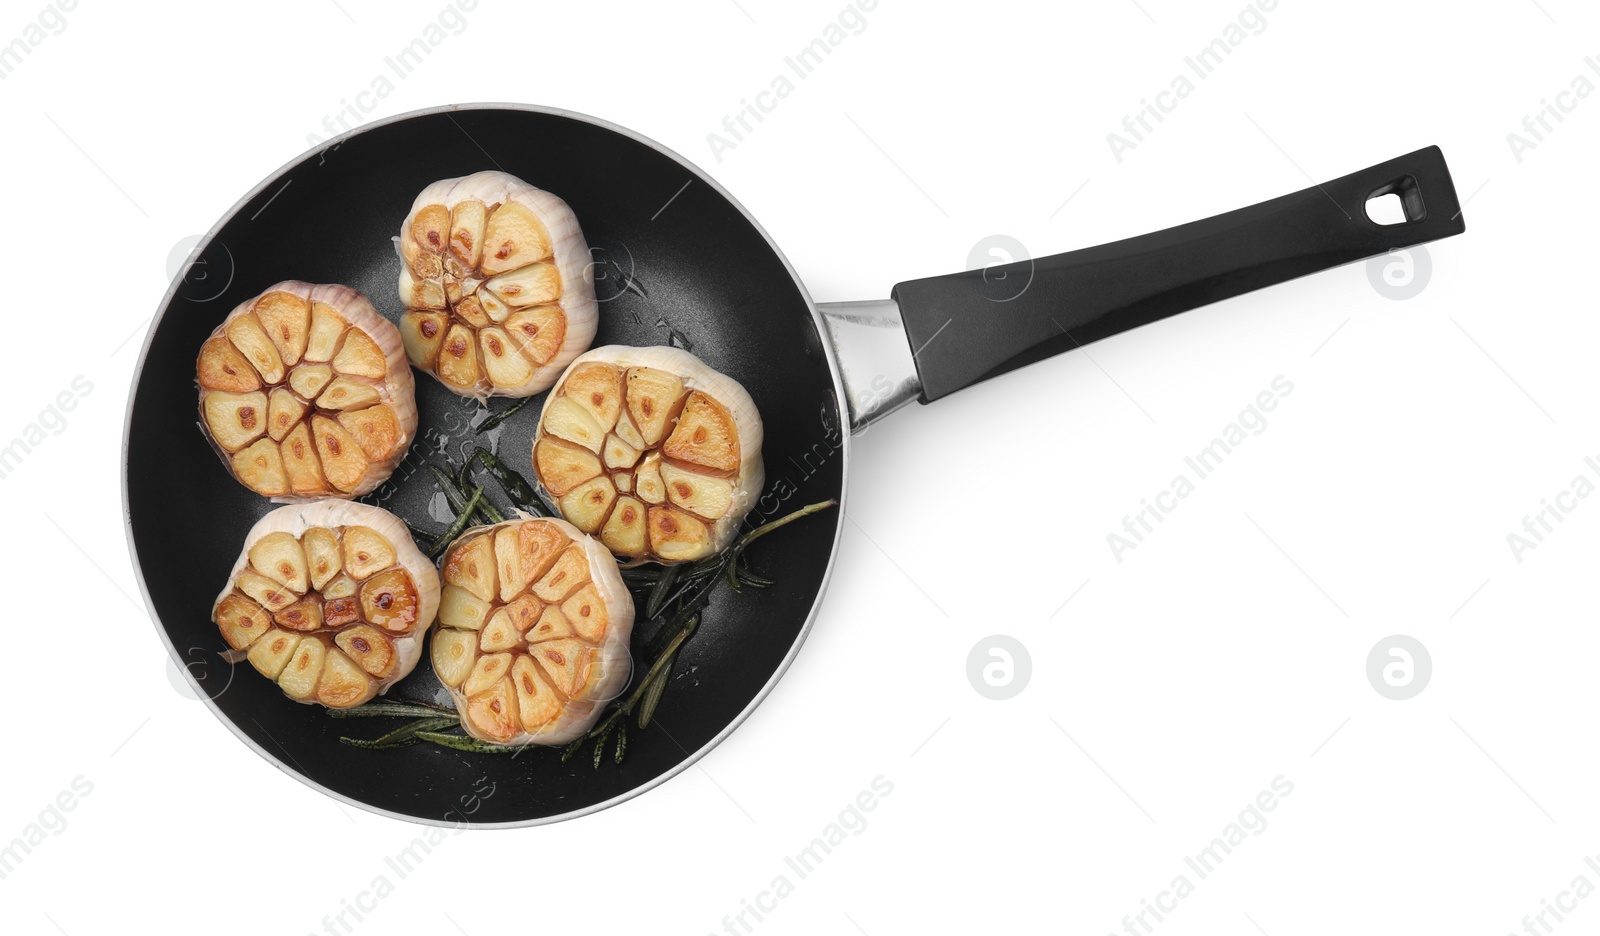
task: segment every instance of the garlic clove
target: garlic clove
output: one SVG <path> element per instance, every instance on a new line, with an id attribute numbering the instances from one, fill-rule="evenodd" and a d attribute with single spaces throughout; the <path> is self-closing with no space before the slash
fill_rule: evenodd
<path id="1" fill-rule="evenodd" d="M 703 558 L 714 553 L 716 548 L 707 526 L 688 512 L 669 506 L 650 508 L 647 517 L 650 547 L 653 555 L 669 562 L 683 562 Z"/>
<path id="2" fill-rule="evenodd" d="M 509 679 L 502 679 L 489 687 L 467 698 L 465 708 L 464 723 L 471 723 L 487 740 L 506 743 L 519 734 L 520 722 L 517 700 Z"/>
<path id="3" fill-rule="evenodd" d="M 667 497 L 670 502 L 708 520 L 715 520 L 725 515 L 732 506 L 734 494 L 733 483 L 723 478 L 711 477 L 681 468 L 668 461 L 662 461 L 661 466 L 661 475 Z"/>
<path id="4" fill-rule="evenodd" d="M 282 364 L 291 368 L 299 362 L 307 345 L 310 320 L 310 303 L 305 297 L 284 291 L 270 291 L 257 298 L 252 308 L 265 333 L 276 347 Z"/>
<path id="5" fill-rule="evenodd" d="M 472 671 L 463 684 L 462 691 L 471 696 L 491 687 L 501 679 L 510 669 L 513 657 L 511 653 L 495 653 L 479 657 Z"/>
<path id="6" fill-rule="evenodd" d="M 285 387 L 280 387 L 274 389 L 269 397 L 267 418 L 268 436 L 275 442 L 281 442 L 288 433 L 299 424 L 308 407 L 307 403 Z"/>
<path id="7" fill-rule="evenodd" d="M 541 422 L 541 429 L 557 438 L 585 448 L 597 455 L 603 447 L 605 435 L 603 429 L 583 406 L 566 396 L 560 396 L 547 403 Z"/>
<path id="8" fill-rule="evenodd" d="M 481 599 L 465 588 L 453 585 L 448 585 L 443 589 L 439 614 L 440 623 L 452 628 L 477 630 L 484 626 L 490 611 L 490 603 Z"/>
<path id="9" fill-rule="evenodd" d="M 492 537 L 485 535 L 476 537 L 450 551 L 443 568 L 443 580 L 448 584 L 464 588 L 482 601 L 489 601 L 496 596 L 495 578 L 496 564 Z"/>
<path id="10" fill-rule="evenodd" d="M 538 365 L 549 365 L 564 346 L 567 326 L 566 317 L 559 306 L 543 305 L 518 310 L 503 319 L 508 333 L 527 357 Z"/>
<path id="11" fill-rule="evenodd" d="M 552 603 L 561 601 L 578 587 L 589 580 L 588 560 L 581 546 L 573 545 L 563 551 L 546 574 L 534 583 L 531 590 L 540 600 Z"/>
<path id="12" fill-rule="evenodd" d="M 643 503 L 631 497 L 621 497 L 605 523 L 600 535 L 602 542 L 616 555 L 631 559 L 644 557 L 648 551 L 647 527 L 646 523 L 647 509 Z"/>
<path id="13" fill-rule="evenodd" d="M 551 494 L 560 496 L 580 484 L 601 474 L 601 462 L 592 452 L 553 437 L 539 439 L 535 446 L 534 459 L 537 475 Z"/>
<path id="14" fill-rule="evenodd" d="M 485 274 L 492 275 L 516 269 L 551 256 L 550 238 L 543 223 L 531 208 L 515 201 L 500 204 L 488 218 L 484 235 L 485 249 L 481 267 Z"/>
<path id="15" fill-rule="evenodd" d="M 679 376 L 663 369 L 636 366 L 627 372 L 627 401 L 629 416 L 646 446 L 654 446 L 660 442 L 674 413 L 675 407 L 683 392 L 683 382 Z"/>
<path id="16" fill-rule="evenodd" d="M 224 336 L 214 336 L 203 344 L 198 364 L 198 382 L 202 388 L 237 393 L 245 393 L 259 389 L 261 382 L 254 368 L 241 352 Z"/>
<path id="17" fill-rule="evenodd" d="M 273 630 L 249 646 L 247 659 L 261 674 L 276 682 L 288 662 L 299 641 L 299 636 L 282 630 Z"/>
<path id="18" fill-rule="evenodd" d="M 476 662 L 476 632 L 446 627 L 439 630 L 432 639 L 432 661 L 435 673 L 445 686 L 453 688 L 459 686 L 471 672 Z"/>
<path id="19" fill-rule="evenodd" d="M 325 411 L 340 410 L 365 407 L 381 400 L 381 396 L 376 386 L 369 382 L 341 377 L 333 379 L 322 393 L 315 398 L 316 406 Z"/>
<path id="20" fill-rule="evenodd" d="M 259 392 L 240 394 L 215 392 L 204 395 L 203 418 L 210 429 L 213 440 L 225 451 L 234 452 L 260 437 L 266 430 L 268 423 L 268 395 Z"/>
<path id="21" fill-rule="evenodd" d="M 667 457 L 724 472 L 737 471 L 740 460 L 738 432 L 731 415 L 722 405 L 703 392 L 695 391 L 687 397 L 672 433 L 662 446 L 661 451 Z"/>
<path id="22" fill-rule="evenodd" d="M 492 384 L 497 388 L 514 387 L 520 386 L 530 379 L 535 368 L 534 364 L 513 344 L 505 331 L 497 326 L 481 329 L 478 335 L 485 373 Z"/>
<path id="23" fill-rule="evenodd" d="M 562 516 L 585 533 L 597 533 L 605 523 L 616 498 L 615 488 L 608 477 L 601 475 L 573 489 L 560 499 L 559 506 Z"/>
<path id="24" fill-rule="evenodd" d="M 302 364 L 289 373 L 289 388 L 303 400 L 315 400 L 332 378 L 332 368 L 325 364 Z"/>
<path id="25" fill-rule="evenodd" d="M 333 306 L 321 301 L 313 301 L 310 331 L 303 359 L 304 363 L 324 363 L 331 360 L 340 347 L 342 337 L 350 326 L 344 315 Z"/>

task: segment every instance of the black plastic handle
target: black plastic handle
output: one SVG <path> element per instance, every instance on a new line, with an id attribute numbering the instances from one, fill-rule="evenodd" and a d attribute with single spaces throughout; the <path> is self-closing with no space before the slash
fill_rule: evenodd
<path id="1" fill-rule="evenodd" d="M 899 283 L 891 294 L 900 306 L 926 403 L 989 378 L 1070 349 L 1184 311 L 1324 269 L 1463 232 L 1465 227 L 1455 189 L 1441 150 L 1435 145 L 1305 190 L 1211 218 L 1128 239 L 1040 259 Z M 1400 196 L 1407 220 L 1384 226 L 1368 218 L 1366 201 L 1388 193 Z"/>

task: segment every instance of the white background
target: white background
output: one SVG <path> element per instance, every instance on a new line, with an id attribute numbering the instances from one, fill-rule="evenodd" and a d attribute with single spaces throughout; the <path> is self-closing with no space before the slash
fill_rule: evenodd
<path id="1" fill-rule="evenodd" d="M 1506 138 L 1600 54 L 1597 14 L 1574 0 L 1487 4 L 1285 1 L 1142 143 L 1115 160 L 1105 137 L 1240 15 L 1241 0 L 946 4 L 886 0 L 742 142 L 716 159 L 706 139 L 838 16 L 843 0 L 541 5 L 484 0 L 365 120 L 463 100 L 527 101 L 591 113 L 633 128 L 700 163 L 762 220 L 819 301 L 884 297 L 897 280 L 960 269 L 983 237 L 1005 233 L 1039 256 L 1165 227 L 1283 194 L 1434 143 L 1443 147 L 1466 207 L 1467 234 L 1429 246 L 1430 278 L 1406 300 L 1385 298 L 1361 263 L 1199 310 L 895 416 L 855 441 L 843 546 L 823 614 L 789 675 L 743 728 L 687 773 L 629 804 L 555 827 L 452 836 L 354 928 L 371 933 L 717 931 L 880 774 L 894 785 L 868 822 L 757 924 L 764 934 L 1012 930 L 1110 933 L 1183 873 L 1196 885 L 1156 933 L 1511 933 L 1581 876 L 1600 886 L 1600 806 L 1594 794 L 1597 499 L 1582 500 L 1541 546 L 1514 557 L 1506 538 L 1600 456 L 1592 225 L 1600 102 L 1587 99 L 1519 162 Z M 0 844 L 21 833 L 77 776 L 93 785 L 60 829 L 0 882 L 5 931 L 81 935 L 149 924 L 177 932 L 310 933 L 361 895 L 420 829 L 336 804 L 267 764 L 174 684 L 126 555 L 117 476 L 127 389 L 176 244 L 205 231 L 245 192 L 289 159 L 436 17 L 444 2 L 120 3 L 87 0 L 0 84 L 6 200 L 0 247 L 12 258 L 4 382 L 7 442 L 81 374 L 93 389 L 1 485 L 11 581 L 3 670 L 9 703 L 0 784 Z M 1115 560 L 1106 540 L 1279 374 L 1294 392 L 1143 544 Z M 982 698 L 966 678 L 967 653 L 988 634 L 1011 634 L 1030 650 L 1032 681 L 1010 702 Z M 1432 652 L 1432 681 L 1409 702 L 1382 698 L 1366 678 L 1367 653 L 1389 634 L 1412 635 Z M 1203 881 L 1184 865 L 1280 774 L 1294 785 L 1260 830 Z M 42 0 L 0 11 L 0 43 L 22 35 Z M 1600 926 L 1600 900 L 1585 899 L 1555 928 L 1578 933 Z M 296 842 L 325 835 L 327 855 L 306 862 Z"/>

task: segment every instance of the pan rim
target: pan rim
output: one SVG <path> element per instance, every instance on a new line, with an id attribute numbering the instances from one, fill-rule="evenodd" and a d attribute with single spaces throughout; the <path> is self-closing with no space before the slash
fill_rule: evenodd
<path id="1" fill-rule="evenodd" d="M 197 683 L 175 645 L 150 597 L 134 539 L 129 488 L 129 457 L 133 410 L 153 340 L 182 283 L 181 273 L 170 283 L 149 326 L 132 375 L 124 416 L 121 452 L 120 483 L 125 537 L 131 562 L 147 615 L 173 662 L 210 712 L 250 749 L 276 768 L 332 799 L 381 816 L 410 823 L 447 828 L 498 829 L 534 827 L 578 818 L 618 805 L 660 786 L 700 761 L 747 720 L 768 697 L 794 661 L 816 622 L 836 565 L 844 524 L 837 523 L 826 566 L 813 603 L 797 636 L 773 674 L 750 701 L 720 732 L 677 764 L 652 779 L 604 801 L 562 813 L 530 819 L 488 823 L 461 822 L 410 815 L 375 806 L 325 787 L 248 736 Z M 495 110 L 529 112 L 576 120 L 631 138 L 676 162 L 731 204 L 758 233 L 788 273 L 810 313 L 829 367 L 840 424 L 841 477 L 837 508 L 841 516 L 846 508 L 851 443 L 841 368 L 820 312 L 795 268 L 764 227 L 737 199 L 699 166 L 664 145 L 629 128 L 583 113 L 549 106 L 518 103 L 480 102 L 442 105 L 410 111 L 364 124 L 335 136 L 295 156 L 254 187 L 221 216 L 195 248 L 202 253 L 225 225 L 234 219 L 248 203 L 310 157 L 370 130 L 420 117 L 466 111 Z"/>

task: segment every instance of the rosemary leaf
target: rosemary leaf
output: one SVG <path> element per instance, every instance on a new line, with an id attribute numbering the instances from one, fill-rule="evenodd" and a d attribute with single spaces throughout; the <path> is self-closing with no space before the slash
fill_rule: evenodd
<path id="1" fill-rule="evenodd" d="M 474 429 L 475 434 L 482 434 L 497 427 L 532 401 L 535 397 L 529 396 L 521 399 L 504 409 L 489 416 Z"/>
<path id="2" fill-rule="evenodd" d="M 668 602 L 668 597 L 672 594 L 682 566 L 668 566 L 663 572 L 651 591 L 645 607 L 645 620 L 653 619 L 659 615 Z"/>
<path id="3" fill-rule="evenodd" d="M 339 741 L 354 747 L 371 750 L 385 749 L 405 746 L 419 742 L 416 736 L 419 731 L 435 731 L 457 725 L 459 721 L 455 716 L 423 718 L 418 719 L 375 739 L 369 740 L 341 737 Z"/>
<path id="4" fill-rule="evenodd" d="M 549 516 L 549 512 L 539 498 L 533 486 L 519 473 L 509 467 L 492 452 L 481 446 L 475 446 L 472 454 L 467 463 L 469 467 L 474 463 L 481 463 L 497 481 L 502 489 L 513 504 L 537 516 Z"/>
<path id="5" fill-rule="evenodd" d="M 732 548 L 740 553 L 753 542 L 761 537 L 794 521 L 837 505 L 837 500 L 831 499 L 826 501 L 812 504 L 801 508 L 776 520 L 771 521 L 755 529 L 741 537 Z"/>
<path id="6" fill-rule="evenodd" d="M 626 722 L 619 724 L 617 741 L 614 750 L 613 760 L 614 764 L 620 765 L 625 757 L 627 742 L 627 733 Z"/>
<path id="7" fill-rule="evenodd" d="M 438 534 L 424 529 L 406 520 L 406 525 L 415 540 L 431 544 L 435 539 Z"/>
<path id="8" fill-rule="evenodd" d="M 483 497 L 484 488 L 480 485 L 474 488 L 469 498 L 451 526 L 439 539 L 430 554 L 430 558 L 437 558 L 444 550 L 452 542 L 465 530 Z"/>
<path id="9" fill-rule="evenodd" d="M 759 588 L 767 588 L 776 584 L 775 580 L 761 576 L 749 569 L 748 565 L 741 562 L 734 565 L 735 574 L 741 582 Z"/>
<path id="10" fill-rule="evenodd" d="M 372 716 L 405 717 L 448 717 L 455 719 L 457 714 L 451 709 L 425 703 L 386 701 L 373 701 L 353 708 L 343 709 L 326 709 L 327 715 L 337 718 L 365 717 Z"/>
<path id="11" fill-rule="evenodd" d="M 638 726 L 642 730 L 648 727 L 656 709 L 669 681 L 671 669 L 675 656 L 675 652 L 673 656 L 666 658 L 667 662 L 661 673 L 654 678 L 644 694 L 639 707 Z"/>
<path id="12" fill-rule="evenodd" d="M 685 623 L 681 630 L 677 632 L 650 669 L 640 687 L 642 694 L 640 705 L 639 726 L 642 730 L 647 727 L 667 687 L 678 651 L 699 626 L 700 616 L 694 613 Z"/>
<path id="13" fill-rule="evenodd" d="M 509 747 L 490 744 L 467 736 L 431 731 L 418 731 L 414 736 L 418 739 L 456 750 L 473 753 L 511 754 L 519 751 L 520 747 Z"/>
<path id="14" fill-rule="evenodd" d="M 466 497 L 462 492 L 451 473 L 433 463 L 429 463 L 427 467 L 434 476 L 437 483 L 446 497 L 447 502 L 453 512 L 459 515 L 465 504 Z"/>

